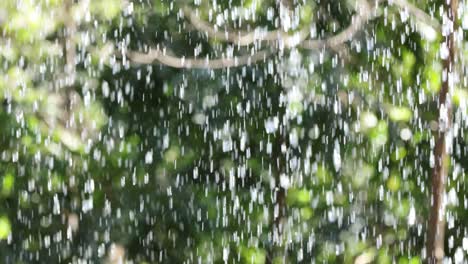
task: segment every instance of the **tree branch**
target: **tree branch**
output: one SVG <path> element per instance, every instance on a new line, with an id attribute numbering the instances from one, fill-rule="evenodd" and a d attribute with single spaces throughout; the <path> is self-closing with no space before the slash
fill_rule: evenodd
<path id="1" fill-rule="evenodd" d="M 438 129 L 438 135 L 434 151 L 434 156 L 435 162 L 431 176 L 430 203 L 430 211 L 427 229 L 427 241 L 426 250 L 428 259 L 427 263 L 434 264 L 442 263 L 444 256 L 445 230 L 445 207 L 444 200 L 447 177 L 448 177 L 451 146 L 446 146 L 450 142 L 452 122 L 452 117 L 451 92 L 453 89 L 453 79 L 456 57 L 456 48 L 455 44 L 456 40 L 456 29 L 458 5 L 458 0 L 452 0 L 444 2 L 444 7 L 446 19 L 444 19 L 445 26 L 451 24 L 451 30 L 444 38 L 442 45 L 446 47 L 448 53 L 443 59 L 442 82 L 438 97 L 438 120 L 439 124 Z"/>
<path id="2" fill-rule="evenodd" d="M 225 28 L 223 32 L 218 31 L 214 26 L 204 21 L 193 11 L 186 7 L 182 10 L 194 28 L 201 32 L 204 32 L 208 37 L 216 40 L 220 40 L 242 46 L 247 46 L 259 41 L 274 41 L 282 44 L 288 48 L 292 48 L 296 46 L 308 37 L 309 33 L 309 28 L 304 28 L 297 32 L 291 35 L 281 30 L 275 30 L 269 31 L 262 27 L 257 27 L 251 32 L 238 31 L 234 32 Z"/>
<path id="3" fill-rule="evenodd" d="M 158 49 L 152 49 L 147 53 L 133 51 L 127 52 L 127 55 L 130 60 L 137 63 L 146 64 L 150 64 L 156 61 L 165 65 L 176 68 L 187 68 L 210 69 L 216 69 L 234 67 L 245 65 L 249 65 L 260 61 L 264 61 L 273 53 L 268 50 L 263 50 L 251 55 L 235 56 L 231 58 L 207 59 L 209 58 L 203 59 L 193 58 L 177 57 L 167 54 Z"/>
<path id="4" fill-rule="evenodd" d="M 335 48 L 344 43 L 350 40 L 359 32 L 366 22 L 376 16 L 378 14 L 373 14 L 372 9 L 366 0 L 359 0 L 356 5 L 357 14 L 353 16 L 351 24 L 345 29 L 338 34 L 322 40 L 307 40 L 301 44 L 302 47 L 308 49 Z M 389 0 L 389 5 L 394 5 L 406 10 L 413 17 L 417 20 L 432 27 L 433 28 L 438 31 L 441 27 L 438 21 L 430 16 L 422 10 L 405 0 Z M 377 5 L 384 0 L 377 0 Z"/>
<path id="5" fill-rule="evenodd" d="M 352 17 L 352 21 L 350 25 L 345 29 L 336 35 L 330 37 L 325 39 L 311 40 L 305 40 L 300 46 L 306 49 L 315 49 L 330 48 L 334 48 L 342 44 L 347 41 L 351 40 L 355 35 L 364 25 L 372 16 L 370 7 L 366 0 L 359 0 L 356 4 L 356 8 L 357 14 Z"/>
<path id="6" fill-rule="evenodd" d="M 247 46 L 260 41 L 275 41 L 278 45 L 273 48 L 293 48 L 299 45 L 305 49 L 314 50 L 326 48 L 336 49 L 348 41 L 352 40 L 357 33 L 364 27 L 365 23 L 377 15 L 376 13 L 366 0 L 357 0 L 356 5 L 356 9 L 357 13 L 352 17 L 352 21 L 350 25 L 338 34 L 324 39 L 306 40 L 309 35 L 309 28 L 304 28 L 292 35 L 280 30 L 275 30 L 269 31 L 263 28 L 258 27 L 251 32 L 245 32 L 241 31 L 233 32 L 227 29 L 223 32 L 218 31 L 214 26 L 200 19 L 198 15 L 193 11 L 186 7 L 182 9 L 184 16 L 186 16 L 194 28 L 201 32 L 205 33 L 210 38 L 223 41 L 241 46 Z M 155 50 L 151 50 L 147 53 L 131 51 L 126 54 L 132 62 L 148 64 L 156 61 L 171 67 L 180 68 L 190 68 L 215 69 L 248 65 L 264 60 L 274 52 L 270 51 L 261 51 L 256 54 L 230 58 L 205 59 L 178 57 L 169 55 L 159 49 Z M 440 23 L 420 9 L 405 0 L 388 0 L 390 5 L 394 5 L 404 9 L 418 20 L 436 29 L 440 29 Z M 377 5 L 384 0 L 376 0 Z"/>
<path id="7" fill-rule="evenodd" d="M 389 4 L 397 6 L 402 9 L 406 10 L 409 14 L 417 20 L 425 24 L 430 26 L 437 31 L 439 31 L 441 27 L 440 23 L 434 18 L 429 15 L 424 11 L 420 9 L 414 5 L 405 0 L 388 0 Z"/>

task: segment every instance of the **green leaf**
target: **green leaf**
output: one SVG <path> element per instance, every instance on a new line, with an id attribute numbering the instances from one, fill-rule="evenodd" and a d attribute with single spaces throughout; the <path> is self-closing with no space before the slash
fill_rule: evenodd
<path id="1" fill-rule="evenodd" d="M 4 196 L 8 196 L 10 195 L 12 191 L 14 186 L 15 178 L 11 173 L 7 173 L 3 178 L 1 191 Z"/>
<path id="2" fill-rule="evenodd" d="M 389 116 L 391 120 L 396 122 L 400 121 L 402 122 L 406 122 L 410 121 L 412 117 L 412 113 L 410 109 L 406 107 L 391 107 L 391 108 L 388 113 Z"/>
<path id="3" fill-rule="evenodd" d="M 423 87 L 426 92 L 431 94 L 434 93 L 438 92 L 440 90 L 441 80 L 441 76 L 442 66 L 438 63 L 433 63 L 430 68 L 429 66 L 424 73 L 424 79 L 428 81 L 425 83 L 423 83 Z"/>
<path id="4" fill-rule="evenodd" d="M 392 174 L 388 180 L 387 181 L 387 188 L 391 191 L 395 192 L 396 191 L 400 188 L 401 182 L 400 178 L 397 174 L 393 173 Z"/>
<path id="5" fill-rule="evenodd" d="M 308 190 L 306 189 L 298 189 L 292 188 L 288 190 L 287 197 L 287 201 L 289 205 L 296 205 L 301 206 L 308 205 L 310 202 L 310 194 Z"/>
<path id="6" fill-rule="evenodd" d="M 105 20 L 106 19 L 110 20 L 114 18 L 120 13 L 122 4 L 120 0 L 102 0 L 98 1 L 91 1 L 92 5 L 91 4 L 91 9 L 97 14 L 102 16 Z"/>
<path id="7" fill-rule="evenodd" d="M 409 264 L 420 264 L 421 262 L 420 258 L 416 256 L 417 257 L 412 257 L 409 262 Z"/>
<path id="8" fill-rule="evenodd" d="M 4 216 L 0 217 L 0 240 L 6 239 L 10 234 L 11 232 L 11 226 L 10 222 L 8 218 Z"/>
<path id="9" fill-rule="evenodd" d="M 377 126 L 370 130 L 369 136 L 373 144 L 377 146 L 382 146 L 387 142 L 388 138 L 388 127 L 387 123 L 383 120 L 380 120 L 377 125 Z"/>
<path id="10" fill-rule="evenodd" d="M 245 263 L 254 264 L 261 264 L 265 263 L 266 259 L 266 253 L 263 249 L 251 247 L 247 248 L 248 247 L 241 247 L 240 249 L 242 257 L 244 258 L 245 262 Z"/>
<path id="11" fill-rule="evenodd" d="M 405 147 L 399 147 L 392 153 L 391 157 L 392 161 L 397 162 L 401 160 L 406 157 L 407 153 L 407 151 Z"/>
<path id="12" fill-rule="evenodd" d="M 302 21 L 306 23 L 310 23 L 312 21 L 313 15 L 313 11 L 311 6 L 310 5 L 306 5 L 301 8 L 300 11 L 300 16 Z"/>
<path id="13" fill-rule="evenodd" d="M 357 170 L 357 174 L 352 177 L 353 185 L 356 187 L 361 187 L 366 183 L 367 183 L 374 173 L 374 168 L 368 164 L 362 164 L 364 165 Z"/>
<path id="14" fill-rule="evenodd" d="M 378 254 L 377 261 L 376 263 L 387 264 L 391 264 L 392 262 L 391 257 L 389 255 L 388 249 L 384 248 L 386 249 L 380 249 Z"/>
<path id="15" fill-rule="evenodd" d="M 300 211 L 301 216 L 302 220 L 310 220 L 313 216 L 313 212 L 311 208 L 305 207 L 303 208 L 301 208 Z"/>
<path id="16" fill-rule="evenodd" d="M 468 93 L 466 90 L 460 89 L 454 89 L 453 95 L 452 99 L 453 99 L 454 104 L 460 107 L 465 107 L 465 109 L 467 105 Z"/>
<path id="17" fill-rule="evenodd" d="M 322 185 L 326 185 L 332 182 L 332 176 L 328 169 L 325 166 L 319 165 L 315 174 L 316 177 L 314 178 L 318 180 L 318 184 Z"/>

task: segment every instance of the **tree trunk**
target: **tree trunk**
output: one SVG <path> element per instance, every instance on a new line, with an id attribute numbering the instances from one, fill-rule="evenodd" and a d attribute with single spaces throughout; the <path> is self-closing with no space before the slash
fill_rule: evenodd
<path id="1" fill-rule="evenodd" d="M 441 263 L 444 256 L 445 214 L 445 206 L 443 200 L 445 192 L 445 187 L 449 166 L 448 162 L 450 157 L 449 152 L 450 146 L 447 146 L 447 139 L 450 135 L 452 112 L 450 93 L 453 83 L 453 78 L 455 55 L 455 27 L 457 15 L 457 0 L 446 0 L 444 7 L 448 21 L 444 21 L 444 28 L 449 23 L 453 23 L 450 31 L 444 37 L 442 48 L 446 47 L 447 54 L 443 59 L 443 63 L 442 84 L 439 92 L 438 105 L 439 112 L 438 117 L 438 136 L 434 150 L 434 154 L 435 164 L 432 172 L 431 187 L 430 214 L 428 223 L 427 240 L 427 249 L 428 263 Z M 442 50 L 441 54 L 445 53 Z"/>
<path id="2" fill-rule="evenodd" d="M 275 140 L 275 147 L 272 161 L 276 163 L 277 166 L 275 174 L 275 180 L 276 184 L 275 191 L 275 198 L 272 210 L 272 220 L 271 245 L 267 253 L 266 262 L 268 264 L 273 264 L 275 259 L 280 258 L 285 262 L 287 255 L 286 249 L 283 243 L 284 220 L 286 211 L 286 191 L 280 184 L 282 173 L 287 173 L 287 160 L 281 149 L 285 140 L 284 129 L 280 127 L 278 130 L 278 134 Z M 275 241 L 275 235 L 276 235 L 279 240 Z M 277 209 L 277 215 L 274 214 Z"/>

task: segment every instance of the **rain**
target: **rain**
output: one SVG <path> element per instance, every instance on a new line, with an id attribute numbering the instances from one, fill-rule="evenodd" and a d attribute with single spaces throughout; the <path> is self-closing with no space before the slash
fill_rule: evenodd
<path id="1" fill-rule="evenodd" d="M 468 264 L 468 136 L 468 32 L 468 3 L 464 0 L 29 0 L 1 0 L 0 11 L 0 263 L 105 263 L 109 264 L 184 263 L 247 263 L 252 264 L 327 263 Z"/>

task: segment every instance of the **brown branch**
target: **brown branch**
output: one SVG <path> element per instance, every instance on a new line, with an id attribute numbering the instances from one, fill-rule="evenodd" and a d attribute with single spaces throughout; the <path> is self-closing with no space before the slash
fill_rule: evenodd
<path id="1" fill-rule="evenodd" d="M 317 43 L 329 43 L 332 45 L 324 45 L 333 48 L 336 48 L 349 39 L 346 36 L 352 27 L 355 32 L 363 22 L 358 25 L 352 24 L 349 28 L 338 35 L 326 40 L 315 40 L 304 41 L 307 37 L 309 33 L 308 29 L 303 29 L 291 36 L 284 32 L 277 30 L 265 32 L 259 29 L 254 30 L 254 32 L 246 33 L 241 32 L 235 33 L 227 31 L 224 34 L 215 30 L 211 25 L 199 19 L 195 13 L 185 8 L 183 13 L 187 13 L 190 21 L 193 26 L 200 31 L 204 32 L 213 38 L 240 45 L 249 45 L 257 41 L 277 41 L 282 46 L 290 48 L 300 45 L 304 48 L 314 49 L 321 48 L 323 45 L 317 45 Z M 207 59 L 177 57 L 168 54 L 158 49 L 156 50 L 151 50 L 147 53 L 132 51 L 127 52 L 128 58 L 135 63 L 150 64 L 156 61 L 165 65 L 176 68 L 189 68 L 216 69 L 241 66 L 263 61 L 274 52 L 270 51 L 261 51 L 254 54 L 231 58 Z M 366 0 L 358 0 L 363 5 L 369 6 Z M 356 19 L 360 21 L 364 19 Z"/>
<path id="2" fill-rule="evenodd" d="M 457 12 L 458 0 L 452 0 L 444 3 L 445 7 L 448 23 L 453 23 L 450 33 L 445 37 L 442 45 L 447 47 L 448 51 L 447 57 L 443 59 L 442 82 L 438 100 L 439 111 L 438 116 L 439 121 L 437 141 L 434 150 L 435 165 L 432 172 L 430 200 L 430 213 L 427 230 L 427 246 L 428 264 L 442 263 L 444 255 L 445 229 L 445 206 L 443 202 L 445 191 L 446 182 L 449 166 L 448 162 L 450 155 L 447 149 L 447 139 L 450 135 L 451 124 L 452 120 L 452 108 L 450 98 L 450 90 L 452 89 L 451 76 L 454 72 L 455 54 L 455 26 L 457 19 Z"/>
<path id="3" fill-rule="evenodd" d="M 308 37 L 309 33 L 309 28 L 304 28 L 297 32 L 291 35 L 281 30 L 276 30 L 268 31 L 267 29 L 260 27 L 255 28 L 252 32 L 239 31 L 235 32 L 225 28 L 223 32 L 218 31 L 214 26 L 204 21 L 193 11 L 186 7 L 182 10 L 194 28 L 201 32 L 204 32 L 210 38 L 223 41 L 241 46 L 247 46 L 259 41 L 273 41 L 281 43 L 288 48 L 292 48 L 296 46 Z"/>
<path id="4" fill-rule="evenodd" d="M 152 49 L 147 53 L 131 51 L 127 53 L 128 58 L 133 62 L 143 64 L 150 64 L 156 62 L 175 68 L 187 68 L 210 69 L 218 69 L 223 68 L 236 67 L 244 65 L 248 65 L 262 61 L 265 61 L 273 52 L 266 50 L 259 51 L 252 55 L 235 56 L 231 58 L 208 59 L 176 57 L 168 54 L 158 49 Z"/>
<path id="5" fill-rule="evenodd" d="M 352 17 L 352 21 L 350 25 L 345 29 L 339 33 L 335 35 L 325 39 L 311 40 L 305 40 L 300 46 L 306 49 L 314 49 L 331 48 L 335 48 L 344 43 L 352 39 L 356 34 L 372 16 L 371 12 L 371 8 L 366 0 L 359 0 L 356 4 L 356 9 L 357 13 Z"/>
<path id="6" fill-rule="evenodd" d="M 260 41 L 273 41 L 279 44 L 277 48 L 292 48 L 300 45 L 302 48 L 314 50 L 326 48 L 330 48 L 336 50 L 348 41 L 352 40 L 355 36 L 364 26 L 366 22 L 377 15 L 372 9 L 367 0 L 357 0 L 356 5 L 356 9 L 357 13 L 352 17 L 352 21 L 349 26 L 339 33 L 326 39 L 306 40 L 309 35 L 309 31 L 306 27 L 292 35 L 290 35 L 280 30 L 268 31 L 262 28 L 257 28 L 252 32 L 245 32 L 241 31 L 233 32 L 227 29 L 223 32 L 218 31 L 214 26 L 200 19 L 198 15 L 187 7 L 181 10 L 195 29 L 206 34 L 211 38 L 243 46 L 247 46 Z M 156 61 L 167 66 L 178 68 L 189 68 L 216 69 L 248 65 L 264 60 L 274 52 L 270 51 L 261 51 L 252 55 L 229 58 L 208 59 L 176 57 L 165 53 L 158 50 L 151 50 L 147 53 L 132 51 L 126 53 L 130 60 L 137 63 L 150 64 Z M 420 9 L 404 0 L 390 0 L 390 3 L 405 9 L 418 20 L 437 29 L 441 27 L 438 22 Z M 376 0 L 377 4 L 384 0 Z"/>
<path id="7" fill-rule="evenodd" d="M 351 39 L 359 30 L 368 19 L 367 17 L 370 10 L 370 8 L 366 0 L 359 0 L 357 4 L 357 9 L 358 13 L 353 17 L 353 21 L 351 25 L 339 34 L 330 38 L 321 40 L 305 40 L 309 35 L 309 28 L 304 28 L 292 36 L 280 30 L 275 30 L 269 31 L 259 27 L 252 32 L 245 32 L 241 31 L 233 32 L 227 29 L 223 32 L 217 31 L 214 26 L 200 19 L 195 12 L 187 8 L 183 9 L 193 27 L 206 34 L 211 38 L 224 41 L 242 46 L 247 46 L 259 41 L 276 41 L 284 44 L 285 47 L 290 48 L 300 45 L 302 47 L 308 49 L 319 49 L 325 47 L 337 47 L 341 44 Z"/>
<path id="8" fill-rule="evenodd" d="M 441 27 L 440 23 L 434 18 L 429 15 L 425 12 L 414 5 L 405 0 L 390 0 L 388 1 L 390 5 L 395 5 L 402 9 L 406 10 L 412 17 L 421 22 L 425 24 L 430 26 L 436 30 L 439 31 Z"/>
<path id="9" fill-rule="evenodd" d="M 302 47 L 308 49 L 336 48 L 346 42 L 351 40 L 364 26 L 367 21 L 377 16 L 376 12 L 372 12 L 371 7 L 366 0 L 358 0 L 356 6 L 357 14 L 353 16 L 351 24 L 345 29 L 336 35 L 320 40 L 307 40 L 301 44 Z M 388 2 L 408 11 L 409 14 L 417 20 L 432 27 L 438 31 L 441 27 L 438 21 L 430 16 L 422 10 L 405 0 L 390 0 Z M 384 0 L 377 0 L 376 4 Z"/>

